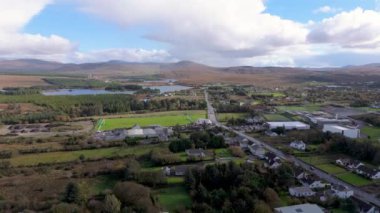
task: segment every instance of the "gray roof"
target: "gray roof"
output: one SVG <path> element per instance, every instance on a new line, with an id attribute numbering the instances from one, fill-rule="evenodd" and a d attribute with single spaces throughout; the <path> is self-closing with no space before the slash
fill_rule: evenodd
<path id="1" fill-rule="evenodd" d="M 280 213 L 324 213 L 323 211 L 318 205 L 314 204 L 300 204 L 302 205 L 286 206 L 288 207 L 275 208 L 275 212 Z"/>

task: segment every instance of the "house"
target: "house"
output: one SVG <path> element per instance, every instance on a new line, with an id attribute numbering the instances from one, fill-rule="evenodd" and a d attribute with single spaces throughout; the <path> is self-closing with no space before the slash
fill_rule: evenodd
<path id="1" fill-rule="evenodd" d="M 241 140 L 239 140 L 239 145 L 242 150 L 247 150 L 249 145 L 252 143 L 247 139 L 245 138 L 241 138 Z"/>
<path id="2" fill-rule="evenodd" d="M 265 157 L 265 153 L 266 153 L 265 149 L 261 146 L 257 144 L 251 144 L 253 145 L 249 145 L 248 148 L 252 155 L 253 155 L 259 158 L 260 159 L 264 159 Z"/>
<path id="3" fill-rule="evenodd" d="M 209 119 L 201 119 L 203 118 L 199 119 L 196 121 L 197 126 L 198 125 L 212 125 L 213 124 L 211 120 Z"/>
<path id="4" fill-rule="evenodd" d="M 325 188 L 328 184 L 325 183 L 318 179 L 314 176 L 312 175 L 310 175 L 304 178 L 299 179 L 299 180 L 302 185 L 310 188 L 313 189 Z"/>
<path id="5" fill-rule="evenodd" d="M 317 205 L 315 204 L 311 204 L 305 203 L 307 204 L 303 204 L 297 205 L 283 207 L 273 209 L 275 213 L 324 213 L 323 209 Z"/>
<path id="6" fill-rule="evenodd" d="M 302 141 L 294 141 L 290 143 L 290 147 L 291 147 L 295 149 L 305 151 L 306 147 L 306 144 Z"/>
<path id="7" fill-rule="evenodd" d="M 357 199 L 354 199 L 355 202 L 358 209 L 360 213 L 380 213 L 380 212 L 379 208 L 376 207 L 372 205 Z"/>
<path id="8" fill-rule="evenodd" d="M 370 179 L 374 179 L 375 180 L 380 179 L 380 170 L 376 169 L 369 168 L 368 166 L 362 165 L 360 166 L 356 169 L 356 173 L 357 173 L 366 177 Z"/>
<path id="9" fill-rule="evenodd" d="M 351 190 L 344 186 L 340 185 L 333 185 L 331 188 L 332 191 L 334 192 L 335 196 L 341 199 L 345 199 L 349 198 L 354 195 L 354 194 L 353 190 Z"/>
<path id="10" fill-rule="evenodd" d="M 170 176 L 184 176 L 186 172 L 190 169 L 191 169 L 192 166 L 190 165 L 177 165 L 179 166 L 175 166 L 169 167 L 167 166 L 163 168 L 163 170 L 165 174 L 165 175 Z"/>
<path id="11" fill-rule="evenodd" d="M 275 129 L 279 127 L 283 127 L 286 130 L 291 130 L 295 129 L 300 130 L 306 130 L 310 129 L 310 125 L 297 121 L 290 121 L 286 122 L 267 122 L 267 125 L 269 125 L 269 129 Z"/>
<path id="12" fill-rule="evenodd" d="M 277 137 L 278 135 L 278 134 L 270 130 L 266 130 L 268 131 L 265 131 L 265 134 L 270 137 Z"/>
<path id="13" fill-rule="evenodd" d="M 325 124 L 323 127 L 323 132 L 337 133 L 342 135 L 346 137 L 355 139 L 360 137 L 360 129 L 359 129 L 355 127 L 345 126 L 341 125 L 337 125 Z"/>
<path id="14" fill-rule="evenodd" d="M 281 162 L 280 158 L 275 155 L 274 153 L 270 152 L 266 153 L 265 152 L 264 159 L 265 159 L 267 163 L 266 162 L 266 167 L 269 167 L 271 169 L 275 169 L 281 166 Z"/>
<path id="15" fill-rule="evenodd" d="M 354 160 L 346 158 L 344 159 L 337 159 L 335 162 L 336 164 L 345 168 L 349 170 L 356 170 L 359 166 L 363 166 L 364 164 L 357 160 Z"/>
<path id="16" fill-rule="evenodd" d="M 290 195 L 296 197 L 310 197 L 315 195 L 315 192 L 313 191 L 308 187 L 301 186 L 303 187 L 290 187 L 289 190 Z"/>
<path id="17" fill-rule="evenodd" d="M 189 149 L 185 151 L 188 156 L 191 157 L 201 158 L 206 157 L 206 154 L 204 150 L 200 148 L 201 149 Z"/>
<path id="18" fill-rule="evenodd" d="M 304 171 L 299 171 L 296 175 L 295 173 L 295 178 L 296 176 L 297 180 L 300 180 L 304 178 L 307 178 L 312 175 Z"/>

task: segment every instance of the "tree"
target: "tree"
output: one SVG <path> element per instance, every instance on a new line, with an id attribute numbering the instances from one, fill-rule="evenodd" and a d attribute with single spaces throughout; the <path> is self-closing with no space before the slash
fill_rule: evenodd
<path id="1" fill-rule="evenodd" d="M 112 194 L 107 194 L 105 198 L 105 202 L 104 211 L 108 213 L 119 213 L 120 211 L 121 206 L 121 202 L 118 200 L 116 196 Z"/>
<path id="2" fill-rule="evenodd" d="M 79 204 L 80 202 L 80 190 L 78 184 L 71 182 L 66 186 L 66 189 L 64 195 L 64 201 L 68 203 L 74 203 Z"/>
<path id="3" fill-rule="evenodd" d="M 52 207 L 52 213 L 75 213 L 79 212 L 79 209 L 77 205 L 73 204 L 63 203 L 59 203 L 61 204 L 58 204 Z"/>
<path id="4" fill-rule="evenodd" d="M 134 159 L 128 159 L 126 163 L 125 168 L 124 175 L 125 179 L 130 180 L 136 179 L 138 176 L 140 172 L 141 167 L 140 166 L 139 162 Z"/>
<path id="5" fill-rule="evenodd" d="M 253 212 L 256 213 L 272 213 L 272 211 L 270 207 L 270 206 L 263 201 L 260 201 L 256 203 L 255 207 Z"/>
<path id="6" fill-rule="evenodd" d="M 276 191 L 275 191 L 271 188 L 266 188 L 263 194 L 266 202 L 273 208 L 277 207 L 280 205 L 280 201 L 281 202 L 279 197 Z"/>

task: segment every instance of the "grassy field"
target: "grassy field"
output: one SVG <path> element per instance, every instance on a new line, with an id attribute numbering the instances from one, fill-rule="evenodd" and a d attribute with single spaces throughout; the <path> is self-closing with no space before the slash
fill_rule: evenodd
<path id="1" fill-rule="evenodd" d="M 280 114 L 265 114 L 263 115 L 266 120 L 269 121 L 290 121 L 290 119 Z"/>
<path id="2" fill-rule="evenodd" d="M 220 158 L 233 157 L 230 150 L 225 148 L 220 148 L 222 149 L 217 149 L 215 150 L 215 154 L 218 159 L 218 157 Z"/>
<path id="3" fill-rule="evenodd" d="M 311 164 L 327 173 L 331 174 L 344 181 L 350 184 L 357 186 L 362 186 L 372 184 L 373 182 L 349 171 L 345 170 L 345 169 L 335 165 L 335 164 L 331 163 L 331 160 L 332 156 L 313 156 L 309 157 L 300 157 L 300 160 L 301 159 L 307 163 Z"/>
<path id="4" fill-rule="evenodd" d="M 283 111 L 304 111 L 309 112 L 318 111 L 322 108 L 321 107 L 320 105 L 316 105 L 310 104 L 311 105 L 297 106 L 280 106 L 276 107 L 278 110 Z"/>
<path id="5" fill-rule="evenodd" d="M 143 127 L 145 126 L 154 125 L 168 126 L 183 125 L 189 124 L 195 121 L 200 118 L 206 118 L 206 111 L 176 111 L 169 113 L 152 113 L 136 115 L 131 115 L 128 117 L 122 118 L 104 119 L 103 124 L 98 126 L 98 130 L 102 131 L 115 129 L 120 128 L 129 128 L 135 125 L 139 125 Z"/>
<path id="6" fill-rule="evenodd" d="M 347 172 L 342 174 L 337 175 L 338 178 L 350 184 L 357 186 L 363 186 L 368 185 L 372 183 L 373 182 L 369 180 L 356 174 L 350 173 L 351 172 Z"/>
<path id="7" fill-rule="evenodd" d="M 217 116 L 218 121 L 222 122 L 226 122 L 228 120 L 232 118 L 236 119 L 239 118 L 245 118 L 247 114 L 248 113 L 218 113 Z"/>
<path id="8" fill-rule="evenodd" d="M 333 164 L 320 164 L 322 165 L 317 165 L 318 168 L 328 173 L 333 174 L 339 174 L 348 172 L 344 169 Z"/>
<path id="9" fill-rule="evenodd" d="M 171 186 L 158 190 L 158 200 L 159 202 L 165 209 L 166 210 L 170 212 L 175 212 L 176 209 L 183 207 L 190 207 L 192 202 L 188 192 L 186 190 L 184 186 L 178 185 L 174 184 L 176 185 Z"/>
<path id="10" fill-rule="evenodd" d="M 145 145 L 147 146 L 125 147 L 116 147 L 99 149 L 85 150 L 75 151 L 57 152 L 43 153 L 35 154 L 21 155 L 13 157 L 9 160 L 12 166 L 30 166 L 46 163 L 44 164 L 51 163 L 60 163 L 73 161 L 78 159 L 82 155 L 87 159 L 95 159 L 111 157 L 120 156 L 124 156 L 133 155 L 140 156 L 148 153 L 152 148 L 158 147 L 161 145 Z"/>
<path id="11" fill-rule="evenodd" d="M 371 137 L 371 139 L 380 139 L 380 128 L 378 127 L 367 127 L 369 126 L 365 127 L 362 130 L 361 128 L 362 133 L 366 134 L 366 135 Z"/>

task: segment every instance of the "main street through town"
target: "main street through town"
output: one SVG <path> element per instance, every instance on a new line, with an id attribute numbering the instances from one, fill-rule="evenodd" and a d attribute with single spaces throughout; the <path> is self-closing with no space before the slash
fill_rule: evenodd
<path id="1" fill-rule="evenodd" d="M 269 151 L 275 154 L 279 157 L 284 160 L 292 163 L 297 166 L 301 167 L 305 170 L 332 184 L 341 185 L 345 186 L 350 189 L 354 191 L 354 197 L 360 200 L 380 207 L 380 200 L 373 195 L 368 193 L 357 187 L 350 185 L 331 175 L 319 169 L 312 166 L 312 165 L 308 164 L 301 160 L 291 155 L 286 154 L 280 150 L 264 142 L 228 127 L 218 122 L 215 114 L 215 110 L 209 100 L 208 94 L 205 90 L 205 99 L 207 103 L 208 118 L 217 126 L 223 128 L 251 141 L 262 146 Z"/>

